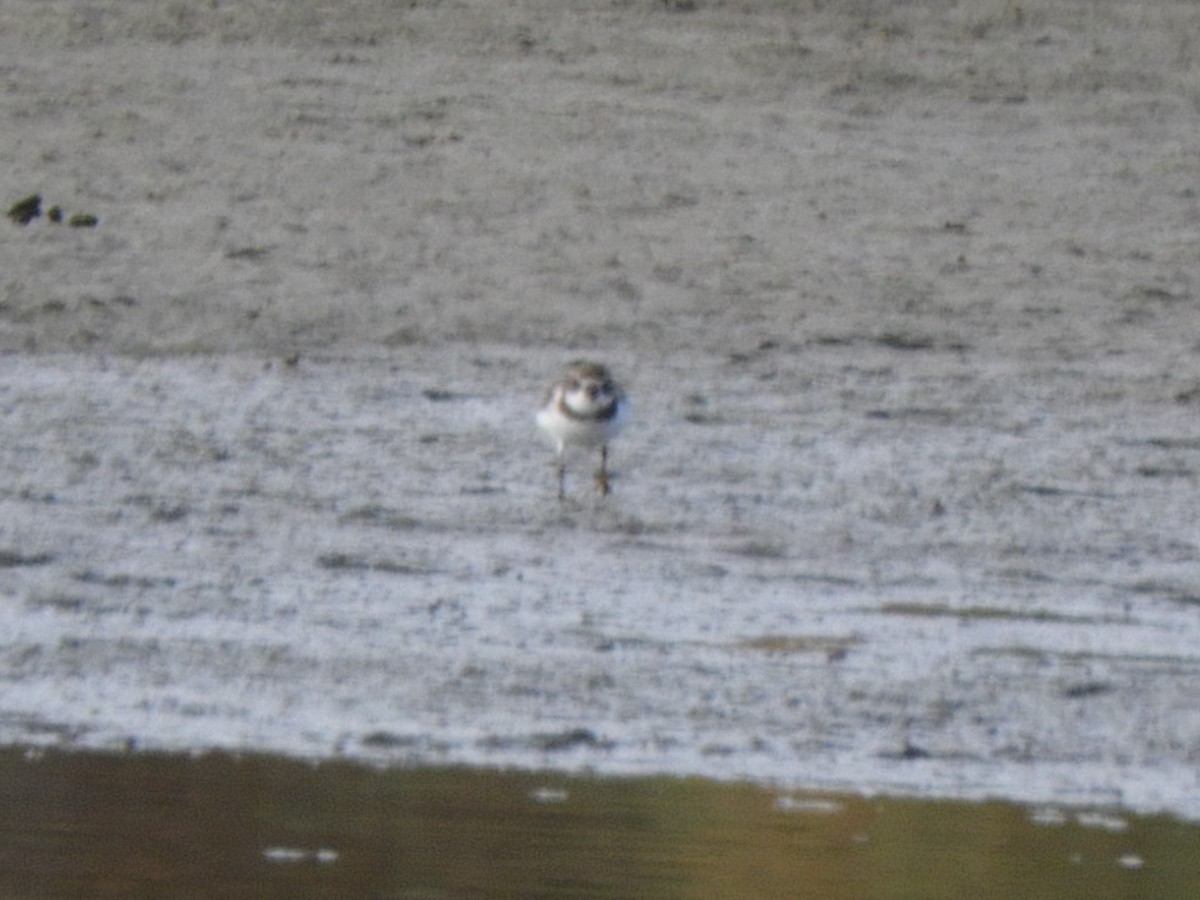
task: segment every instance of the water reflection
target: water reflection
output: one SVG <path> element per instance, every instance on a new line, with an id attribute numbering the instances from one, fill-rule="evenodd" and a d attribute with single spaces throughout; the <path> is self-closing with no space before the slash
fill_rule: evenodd
<path id="1" fill-rule="evenodd" d="M 33 760 L 20 750 L 0 751 L 0 896 L 38 898 L 482 898 L 486 897 L 695 898 L 819 897 L 828 900 L 852 898 L 1193 898 L 1200 895 L 1200 828 L 1163 818 L 1133 818 L 1100 811 L 1029 810 L 1004 804 L 956 804 L 771 793 L 752 787 L 673 779 L 607 780 L 466 770 L 378 771 L 335 762 L 316 766 L 268 757 L 49 754 Z"/>

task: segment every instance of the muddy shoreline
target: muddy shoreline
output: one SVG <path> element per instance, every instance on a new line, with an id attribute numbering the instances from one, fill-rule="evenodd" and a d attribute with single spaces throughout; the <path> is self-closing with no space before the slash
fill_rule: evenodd
<path id="1" fill-rule="evenodd" d="M 591 4 L 566 12 L 531 2 L 393 5 L 357 0 L 333 19 L 317 3 L 169 11 L 120 3 L 5 4 L 5 207 L 36 191 L 50 204 L 97 216 L 93 228 L 1 221 L 0 406 L 0 742 L 63 747 L 250 750 L 387 764 L 457 764 L 714 777 L 864 793 L 1095 804 L 1200 817 L 1197 614 L 1200 357 L 1196 336 L 1200 77 L 1189 42 L 1200 14 L 1190 3 L 888 4 Z M 634 397 L 634 423 L 614 448 L 614 496 L 554 501 L 550 453 L 531 423 L 540 394 L 566 360 L 587 354 L 609 361 Z"/>

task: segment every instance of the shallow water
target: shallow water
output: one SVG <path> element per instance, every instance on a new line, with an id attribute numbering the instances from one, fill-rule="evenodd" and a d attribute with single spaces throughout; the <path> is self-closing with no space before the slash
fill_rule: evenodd
<path id="1" fill-rule="evenodd" d="M 274 757 L 65 754 L 33 754 L 11 749 L 0 754 L 0 890 L 5 897 L 285 897 L 294 900 L 324 897 L 820 897 L 829 900 L 864 897 L 1192 898 L 1200 891 L 1199 827 L 1163 817 L 1136 818 L 1099 810 L 1031 809 L 1003 803 L 942 803 L 786 793 L 692 779 L 615 780 L 465 769 L 376 770 L 343 763 L 310 764 Z"/>

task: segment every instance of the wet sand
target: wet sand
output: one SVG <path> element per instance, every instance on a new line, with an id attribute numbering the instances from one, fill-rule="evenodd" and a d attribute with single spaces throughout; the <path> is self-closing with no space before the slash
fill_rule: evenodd
<path id="1" fill-rule="evenodd" d="M 1187 3 L 887 4 L 535 4 L 392 5 L 357 0 L 330 16 L 319 3 L 192 8 L 103 3 L 9 4 L 5 21 L 4 195 L 97 217 L 94 227 L 3 221 L 0 386 L 0 741 L 71 749 L 250 750 L 398 765 L 461 764 L 626 774 L 670 773 L 860 793 L 1106 805 L 1200 817 L 1197 604 L 1200 359 L 1197 348 L 1196 7 Z M 614 497 L 594 501 L 579 465 L 567 504 L 555 502 L 551 454 L 531 425 L 534 406 L 564 361 L 586 354 L 608 360 L 634 396 L 634 424 L 614 447 Z"/>

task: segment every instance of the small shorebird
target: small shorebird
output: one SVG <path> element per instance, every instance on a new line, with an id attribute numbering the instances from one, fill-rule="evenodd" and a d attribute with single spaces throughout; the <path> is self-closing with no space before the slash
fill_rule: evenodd
<path id="1" fill-rule="evenodd" d="M 596 489 L 603 495 L 610 493 L 607 466 L 607 445 L 623 425 L 626 404 L 624 396 L 605 367 L 596 363 L 581 361 L 572 364 L 563 378 L 551 387 L 536 417 L 537 424 L 556 442 L 557 451 L 558 497 L 564 498 L 565 456 L 568 447 L 600 448 L 600 467 L 595 476 Z"/>

